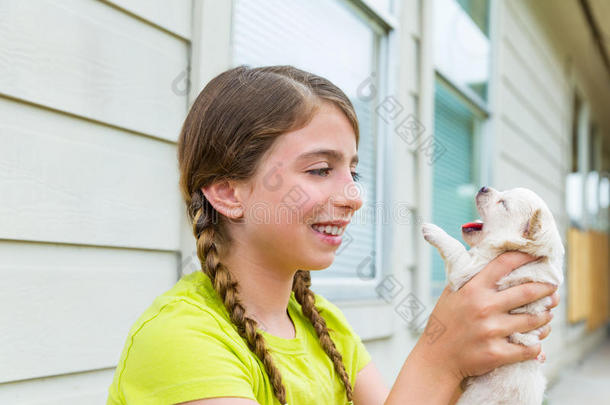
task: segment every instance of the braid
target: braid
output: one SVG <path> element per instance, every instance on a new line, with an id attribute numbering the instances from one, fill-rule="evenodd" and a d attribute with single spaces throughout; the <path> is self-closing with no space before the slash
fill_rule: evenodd
<path id="1" fill-rule="evenodd" d="M 189 213 L 193 221 L 193 230 L 197 243 L 197 253 L 202 265 L 203 271 L 209 276 L 215 289 L 226 307 L 232 321 L 241 337 L 245 339 L 249 348 L 262 362 L 268 375 L 273 388 L 274 394 L 282 404 L 286 404 L 286 392 L 282 382 L 280 372 L 274 365 L 271 354 L 267 349 L 264 338 L 257 330 L 257 322 L 245 315 L 245 309 L 238 297 L 239 290 L 237 281 L 233 279 L 227 267 L 221 263 L 216 244 L 217 233 L 216 228 L 209 217 L 218 213 L 205 198 L 201 190 L 197 190 L 192 196 Z"/>
<path id="2" fill-rule="evenodd" d="M 292 288 L 295 293 L 295 297 L 301 305 L 303 314 L 308 318 L 314 327 L 322 347 L 333 362 L 336 371 L 342 380 L 345 387 L 348 401 L 352 402 L 352 387 L 347 373 L 342 360 L 342 356 L 336 347 L 329 334 L 329 330 L 324 319 L 319 313 L 315 305 L 315 297 L 313 291 L 309 288 L 311 285 L 311 280 L 310 271 L 298 270 L 295 275 Z"/>

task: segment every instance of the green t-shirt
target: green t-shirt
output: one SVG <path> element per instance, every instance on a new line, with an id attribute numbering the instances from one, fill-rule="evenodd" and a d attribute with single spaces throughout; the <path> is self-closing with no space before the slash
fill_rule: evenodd
<path id="1" fill-rule="evenodd" d="M 249 398 L 263 405 L 278 405 L 263 364 L 249 348 L 230 320 L 228 313 L 206 274 L 200 270 L 182 277 L 170 290 L 156 298 L 150 307 L 143 313 L 130 330 L 110 387 L 107 405 L 171 404 L 198 399 L 229 396 Z M 322 348 L 311 323 L 301 312 L 301 308 L 292 291 L 287 310 L 296 328 L 296 339 L 285 339 L 272 335 L 260 329 L 271 352 L 275 364 L 281 374 L 289 405 L 345 405 L 347 401 L 344 385 L 335 370 L 331 360 Z M 339 351 L 353 388 L 357 374 L 371 359 L 359 336 L 355 333 L 338 307 L 316 293 L 316 308 L 326 321 L 330 335 Z"/>

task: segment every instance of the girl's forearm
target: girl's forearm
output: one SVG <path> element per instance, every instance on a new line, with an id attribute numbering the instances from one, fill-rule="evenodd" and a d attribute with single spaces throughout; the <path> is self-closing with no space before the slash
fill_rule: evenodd
<path id="1" fill-rule="evenodd" d="M 455 403 L 461 392 L 460 387 L 461 379 L 440 363 L 433 361 L 429 355 L 431 350 L 434 350 L 433 345 L 420 339 L 407 358 L 386 400 L 384 405 L 446 405 Z"/>

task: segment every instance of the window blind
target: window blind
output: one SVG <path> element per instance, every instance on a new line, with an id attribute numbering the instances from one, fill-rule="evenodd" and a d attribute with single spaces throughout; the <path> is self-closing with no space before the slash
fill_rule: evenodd
<path id="1" fill-rule="evenodd" d="M 433 173 L 432 219 L 434 223 L 444 229 L 447 233 L 467 246 L 461 237 L 461 225 L 478 218 L 473 197 L 475 188 L 473 176 L 473 140 L 475 128 L 475 116 L 458 97 L 441 83 L 437 81 L 435 85 L 435 93 L 434 134 L 436 141 L 445 146 L 446 152 L 434 162 Z M 431 280 L 432 295 L 435 299 L 441 294 L 446 284 L 446 278 L 443 260 L 437 250 L 433 249 Z"/>

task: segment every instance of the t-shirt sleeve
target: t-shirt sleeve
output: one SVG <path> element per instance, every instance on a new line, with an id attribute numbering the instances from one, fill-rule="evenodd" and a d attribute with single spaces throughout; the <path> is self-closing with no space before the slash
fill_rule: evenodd
<path id="1" fill-rule="evenodd" d="M 133 335 L 131 344 L 125 357 L 123 372 L 120 377 L 119 390 L 128 404 L 171 404 L 198 399 L 230 396 L 247 398 L 257 401 L 254 394 L 250 360 L 241 353 L 240 344 L 224 332 L 217 320 L 208 312 L 190 303 L 180 301 L 167 304 L 161 308 L 158 314 L 143 324 Z"/>
<path id="2" fill-rule="evenodd" d="M 362 340 L 349 323 L 341 310 L 334 304 L 319 294 L 315 294 L 316 298 L 316 306 L 321 314 L 325 319 L 327 323 L 327 327 L 332 330 L 331 337 L 336 337 L 336 344 L 340 345 L 343 356 L 350 356 L 352 370 L 352 382 L 355 382 L 355 377 L 359 371 L 367 365 L 372 359 Z"/>

